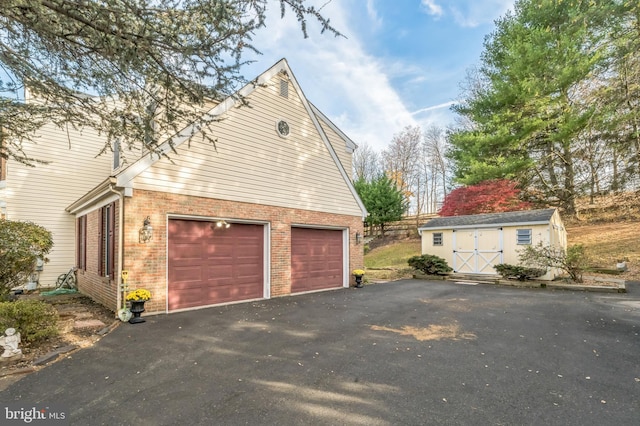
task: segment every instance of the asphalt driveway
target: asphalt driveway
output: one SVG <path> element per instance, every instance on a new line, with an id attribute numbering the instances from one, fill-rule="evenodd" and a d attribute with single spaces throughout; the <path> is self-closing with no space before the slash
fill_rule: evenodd
<path id="1" fill-rule="evenodd" d="M 640 420 L 640 288 L 631 287 L 629 294 L 604 294 L 462 285 L 453 283 L 410 280 L 255 302 L 147 318 L 147 323 L 136 325 L 123 324 L 91 348 L 80 351 L 15 383 L 0 394 L 0 404 L 28 408 L 45 404 L 62 408 L 70 425 L 421 425 L 426 424 L 637 425 Z"/>

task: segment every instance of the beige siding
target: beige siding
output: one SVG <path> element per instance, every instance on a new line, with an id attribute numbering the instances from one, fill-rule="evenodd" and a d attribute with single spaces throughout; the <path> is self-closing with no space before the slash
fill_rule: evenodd
<path id="1" fill-rule="evenodd" d="M 36 145 L 25 145 L 25 153 L 34 157 L 49 160 L 50 164 L 40 164 L 35 167 L 27 167 L 13 161 L 8 162 L 6 188 L 0 190 L 7 204 L 7 219 L 14 220 L 32 221 L 52 231 L 55 245 L 49 256 L 50 262 L 46 264 L 40 278 L 40 286 L 53 286 L 58 275 L 69 270 L 75 263 L 75 218 L 65 212 L 65 208 L 110 175 L 112 162 L 111 155 L 105 155 L 95 158 L 102 146 L 103 140 L 93 131 L 76 132 L 70 129 L 68 134 L 48 124 L 41 131 Z M 69 147 L 69 140 L 73 141 Z"/>
<path id="2" fill-rule="evenodd" d="M 545 224 L 546 225 L 523 225 L 512 227 L 504 227 L 504 263 L 516 265 L 520 264 L 519 259 L 519 252 L 526 246 L 517 244 L 517 229 L 532 229 L 532 246 L 535 246 L 540 243 L 547 244 L 549 240 L 549 226 Z"/>
<path id="3" fill-rule="evenodd" d="M 215 127 L 215 135 L 218 139 L 216 149 L 195 137 L 190 144 L 185 143 L 178 148 L 179 155 L 172 155 L 173 163 L 166 160 L 158 161 L 134 179 L 134 188 L 235 201 L 348 215 L 362 215 L 360 209 L 300 99 L 291 85 L 288 98 L 279 96 L 279 76 L 275 76 L 266 87 L 257 88 L 248 98 L 250 107 L 232 108 Z M 290 126 L 290 135 L 285 139 L 276 133 L 276 122 L 281 119 L 286 120 Z"/>
<path id="4" fill-rule="evenodd" d="M 438 230 L 432 231 L 430 230 L 422 232 L 422 254 L 428 254 L 440 257 L 446 260 L 450 266 L 452 265 L 453 243 L 453 234 L 452 230 Z M 433 233 L 442 233 L 443 239 L 443 246 L 433 246 Z"/>
<path id="5" fill-rule="evenodd" d="M 352 178 L 352 153 L 348 152 L 346 144 L 344 140 L 328 125 L 321 120 L 319 120 L 321 126 L 329 140 L 341 163 L 350 178 Z"/>

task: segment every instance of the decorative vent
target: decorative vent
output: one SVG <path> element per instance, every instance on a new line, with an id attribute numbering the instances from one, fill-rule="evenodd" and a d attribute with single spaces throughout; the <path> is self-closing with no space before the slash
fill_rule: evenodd
<path id="1" fill-rule="evenodd" d="M 282 120 L 278 120 L 276 123 L 276 130 L 279 136 L 285 138 L 289 136 L 290 130 L 289 124 L 286 121 Z"/>
<path id="2" fill-rule="evenodd" d="M 284 80 L 280 80 L 280 96 L 285 97 L 283 98 L 288 98 L 289 86 L 289 85 L 288 81 Z"/>

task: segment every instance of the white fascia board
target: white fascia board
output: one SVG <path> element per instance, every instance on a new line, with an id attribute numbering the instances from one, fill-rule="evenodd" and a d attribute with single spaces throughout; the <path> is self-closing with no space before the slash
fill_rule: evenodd
<path id="1" fill-rule="evenodd" d="M 118 187 L 116 184 L 116 179 L 113 177 L 109 177 L 72 204 L 68 206 L 65 210 L 69 213 L 77 216 L 81 216 L 97 208 L 102 207 L 118 199 L 119 197 L 113 190 L 123 191 L 124 195 L 129 197 L 132 196 L 132 189 L 130 186 Z"/>

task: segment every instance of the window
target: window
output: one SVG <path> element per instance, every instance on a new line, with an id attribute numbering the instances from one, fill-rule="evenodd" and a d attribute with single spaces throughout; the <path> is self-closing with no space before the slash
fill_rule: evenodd
<path id="1" fill-rule="evenodd" d="M 527 245 L 532 244 L 532 230 L 530 229 L 517 229 L 516 232 L 517 240 L 517 244 L 520 245 Z"/>
<path id="2" fill-rule="evenodd" d="M 101 214 L 100 243 L 99 275 L 106 277 L 113 277 L 115 246 L 115 203 L 112 203 L 100 209 Z"/>
<path id="3" fill-rule="evenodd" d="M 433 246 L 442 246 L 443 244 L 443 233 L 439 232 L 437 233 L 433 233 Z"/>
<path id="4" fill-rule="evenodd" d="M 86 270 L 86 249 L 87 223 L 87 219 L 86 215 L 78 218 L 77 221 L 77 257 L 76 264 L 79 270 Z"/>

